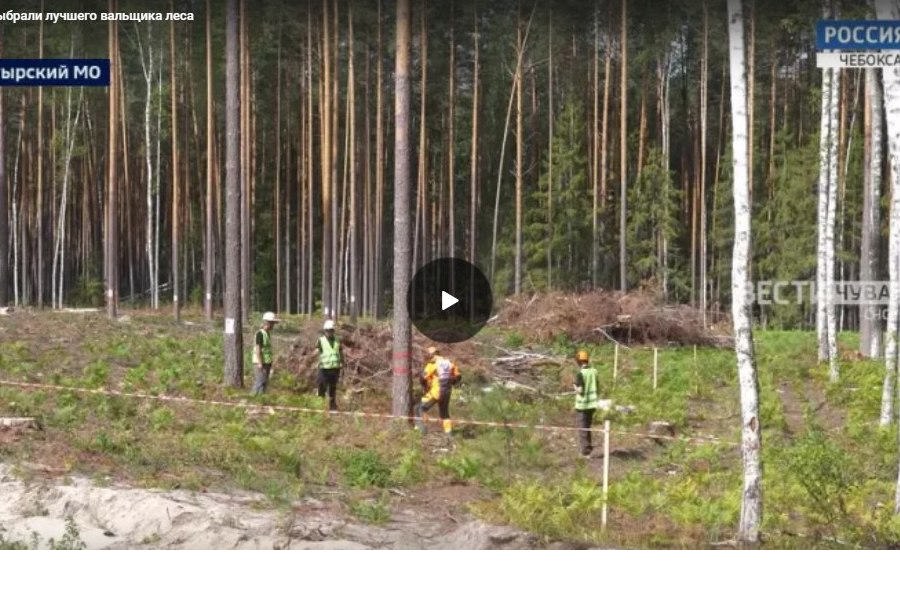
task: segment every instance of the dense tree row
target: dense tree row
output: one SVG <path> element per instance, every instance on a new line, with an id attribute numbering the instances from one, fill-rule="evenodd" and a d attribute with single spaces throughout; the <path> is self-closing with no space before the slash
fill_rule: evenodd
<path id="1" fill-rule="evenodd" d="M 724 7 L 721 3 L 617 1 L 589 3 L 456 2 L 411 5 L 412 262 L 417 266 L 437 255 L 471 256 L 489 272 L 500 294 L 549 288 L 650 288 L 671 301 L 693 301 L 717 316 L 729 305 L 729 257 L 731 241 L 727 52 Z M 205 304 L 208 312 L 221 304 L 224 256 L 224 6 L 220 3 L 176 2 L 173 9 L 194 11 L 194 22 L 142 23 L 38 23 L 3 24 L 4 56 L 113 56 L 114 84 L 107 89 L 7 88 L 2 91 L 7 238 L 3 291 L 13 303 L 36 305 L 99 304 L 110 279 L 122 300 L 156 306 L 161 302 Z M 329 1 L 241 4 L 238 10 L 240 174 L 244 243 L 242 248 L 243 308 L 381 314 L 389 304 L 390 259 L 393 182 L 393 3 Z M 813 61 L 813 25 L 821 11 L 817 4 L 757 2 L 746 10 L 752 205 L 757 234 L 751 266 L 754 279 L 811 279 L 815 266 L 814 196 L 821 79 Z M 862 173 L 864 91 L 862 72 L 846 72 L 835 78 L 838 92 L 839 190 L 835 231 L 839 272 L 851 276 L 860 272 Z M 815 316 L 809 305 L 757 309 L 756 317 L 771 325 L 813 324 Z M 119 233 L 108 256 L 117 263 L 111 274 L 104 272 L 104 233 Z M 838 327 L 857 324 L 855 312 L 838 313 Z M 109 10 L 106 2 L 84 3 L 84 10 Z M 847 5 L 842 15 L 865 14 L 865 9 Z M 886 263 L 875 260 L 875 275 L 882 276 Z M 128 11 L 132 3 L 122 0 L 115 10 Z"/>

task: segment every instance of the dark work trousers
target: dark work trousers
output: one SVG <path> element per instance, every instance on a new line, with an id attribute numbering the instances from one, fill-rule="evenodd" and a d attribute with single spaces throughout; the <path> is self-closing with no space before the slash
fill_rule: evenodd
<path id="1" fill-rule="evenodd" d="M 421 432 L 425 433 L 424 413 L 437 404 L 440 418 L 445 420 L 450 418 L 449 411 L 449 405 L 452 388 L 450 385 L 445 386 L 441 385 L 439 393 L 439 397 L 436 401 L 432 399 L 426 402 L 419 402 L 416 406 L 416 415 L 418 418 L 418 426 Z"/>
<path id="2" fill-rule="evenodd" d="M 595 409 L 586 409 L 584 410 L 576 410 L 576 427 L 580 429 L 578 433 L 579 445 L 579 449 L 582 455 L 587 456 L 592 452 L 592 445 L 591 432 L 583 430 L 591 428 Z"/>
<path id="3" fill-rule="evenodd" d="M 268 364 L 256 365 L 256 371 L 254 383 L 252 390 L 252 394 L 261 394 L 266 392 L 272 365 Z"/>
<path id="4" fill-rule="evenodd" d="M 318 382 L 318 397 L 325 397 L 327 391 L 329 399 L 329 410 L 337 410 L 336 397 L 336 390 L 341 368 L 334 368 L 332 369 L 319 369 Z"/>

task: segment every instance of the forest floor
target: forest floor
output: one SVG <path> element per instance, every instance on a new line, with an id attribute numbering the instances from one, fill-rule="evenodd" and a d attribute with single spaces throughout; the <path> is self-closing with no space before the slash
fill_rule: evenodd
<path id="1" fill-rule="evenodd" d="M 404 422 L 355 414 L 328 415 L 312 390 L 311 349 L 320 320 L 289 315 L 273 334 L 277 362 L 269 394 L 260 398 L 221 385 L 221 320 L 210 323 L 189 309 L 177 326 L 168 311 L 127 310 L 112 323 L 103 314 L 21 310 L 0 317 L 0 380 L 60 387 L 26 388 L 0 383 L 0 417 L 34 417 L 40 427 L 0 432 L 0 547 L 87 545 L 91 547 L 464 548 L 603 547 L 644 548 L 699 548 L 728 546 L 736 527 L 740 507 L 739 410 L 733 352 L 712 346 L 659 346 L 657 388 L 653 388 L 652 346 L 620 346 L 615 359 L 611 341 L 587 343 L 601 376 L 601 394 L 612 401 L 608 527 L 602 530 L 602 451 L 587 459 L 578 456 L 574 432 L 502 424 L 572 426 L 573 338 L 563 333 L 553 338 L 508 319 L 486 328 L 472 340 L 449 349 L 464 374 L 464 383 L 454 394 L 451 412 L 460 423 L 448 441 L 435 421 L 424 438 Z M 826 368 L 817 364 L 814 332 L 756 332 L 764 442 L 764 548 L 900 547 L 900 520 L 892 514 L 898 460 L 897 429 L 877 427 L 883 364 L 855 357 L 855 335 L 842 335 L 841 381 L 829 385 Z M 388 413 L 386 324 L 363 320 L 358 327 L 343 327 L 349 362 L 339 398 L 341 411 Z"/>

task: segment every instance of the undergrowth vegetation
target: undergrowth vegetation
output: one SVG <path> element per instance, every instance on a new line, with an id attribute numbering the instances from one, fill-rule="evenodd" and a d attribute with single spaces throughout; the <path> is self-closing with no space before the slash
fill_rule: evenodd
<path id="1" fill-rule="evenodd" d="M 339 490 L 348 513 L 368 523 L 386 523 L 403 491 L 440 486 L 474 486 L 485 491 L 484 498 L 466 507 L 476 516 L 529 530 L 547 541 L 628 547 L 708 547 L 731 539 L 739 517 L 741 484 L 735 363 L 731 351 L 711 348 L 660 347 L 656 389 L 653 385 L 653 352 L 645 347 L 620 348 L 615 358 L 612 344 L 587 346 L 600 373 L 600 393 L 619 407 L 604 415 L 613 423 L 607 530 L 602 529 L 601 459 L 578 457 L 572 432 L 502 426 L 506 424 L 573 425 L 572 388 L 576 345 L 562 336 L 544 348 L 532 346 L 525 332 L 489 328 L 480 334 L 487 352 L 492 345 L 541 352 L 562 359 L 561 366 L 541 367 L 541 393 L 505 388 L 492 381 L 466 381 L 451 404 L 453 417 L 501 424 L 490 428 L 458 422 L 452 442 L 445 440 L 436 421 L 424 438 L 405 424 L 322 413 L 267 411 L 266 404 L 323 409 L 321 398 L 294 392 L 298 376 L 276 368 L 269 395 L 257 397 L 221 386 L 221 327 L 191 321 L 177 327 L 159 315 L 134 315 L 129 321 L 111 324 L 102 316 L 20 313 L 8 318 L 9 327 L 0 332 L 0 378 L 74 387 L 247 403 L 235 408 L 96 393 L 0 387 L 0 414 L 38 417 L 44 429 L 0 447 L 0 461 L 37 463 L 151 487 L 201 490 L 239 488 L 261 492 L 271 504 L 284 505 L 305 496 Z M 900 519 L 894 516 L 893 496 L 898 464 L 897 429 L 877 426 L 883 367 L 878 361 L 842 360 L 840 383 L 828 384 L 827 370 L 816 363 L 814 333 L 762 331 L 756 332 L 763 430 L 764 484 L 764 546 L 776 548 L 900 547 Z M 289 317 L 274 335 L 276 355 L 289 347 L 301 319 Z M 653 421 L 666 421 L 683 440 L 663 441 L 641 437 Z M 386 403 L 390 390 L 373 390 L 373 395 Z M 852 348 L 856 337 L 844 334 L 840 344 Z M 602 448 L 602 434 L 595 433 L 595 447 Z M 2 537 L 0 547 L 19 547 Z"/>

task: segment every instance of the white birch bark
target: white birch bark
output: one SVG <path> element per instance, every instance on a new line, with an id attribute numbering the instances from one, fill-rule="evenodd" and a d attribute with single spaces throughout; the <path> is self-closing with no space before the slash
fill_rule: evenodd
<path id="1" fill-rule="evenodd" d="M 148 37 L 147 59 L 145 60 L 139 29 L 137 29 L 137 40 L 142 69 L 146 87 L 145 96 L 144 118 L 146 179 L 146 206 L 147 210 L 145 251 L 147 256 L 150 287 L 151 305 L 157 309 L 158 288 L 157 271 L 155 264 L 154 239 L 154 219 L 153 200 L 154 178 L 151 144 L 151 128 L 150 121 L 154 70 L 152 40 L 152 32 Z"/>
<path id="2" fill-rule="evenodd" d="M 900 301 L 900 233 L 900 68 L 886 68 L 882 70 L 883 80 L 883 91 L 890 169 L 891 196 L 889 245 L 888 258 L 890 285 L 890 297 L 887 323 L 885 325 L 885 358 L 886 368 L 883 390 L 880 423 L 883 427 L 893 422 L 893 400 L 897 374 L 897 346 L 898 312 Z M 878 19 L 896 19 L 900 13 L 895 2 L 888 0 L 876 0 L 875 6 Z"/>
<path id="3" fill-rule="evenodd" d="M 818 358 L 820 362 L 826 360 L 828 356 L 826 306 L 826 283 L 825 279 L 827 259 L 825 234 L 828 210 L 829 164 L 831 129 L 830 111 L 832 87 L 831 83 L 834 78 L 834 69 L 822 69 L 822 76 L 820 136 L 819 153 L 819 169 L 817 219 L 817 246 L 816 293 L 816 326 L 818 345 Z"/>
<path id="4" fill-rule="evenodd" d="M 826 342 L 830 381 L 836 382 L 838 378 L 836 336 L 836 323 L 834 302 L 835 238 L 835 228 L 838 181 L 838 113 L 840 93 L 840 77 L 838 71 L 832 70 L 828 108 L 829 130 L 827 208 L 824 231 L 825 243 L 825 261 L 824 266 Z"/>
<path id="5" fill-rule="evenodd" d="M 762 514 L 762 492 L 761 435 L 759 417 L 759 394 L 753 344 L 751 315 L 749 269 L 751 230 L 749 187 L 747 93 L 742 0 L 728 0 L 730 77 L 732 118 L 734 219 L 734 240 L 732 264 L 732 312 L 739 383 L 742 425 L 741 430 L 741 448 L 743 472 L 743 483 L 741 513 L 737 538 L 739 542 L 754 544 L 759 541 L 759 531 Z"/>
<path id="6" fill-rule="evenodd" d="M 78 106 L 73 123 L 72 112 L 72 91 L 70 87 L 67 91 L 66 118 L 64 133 L 64 142 L 63 173 L 54 248 L 51 281 L 51 305 L 61 310 L 63 304 L 65 244 L 65 227 L 71 159 L 74 148 L 74 141 L 81 110 L 81 94 L 79 95 Z"/>

